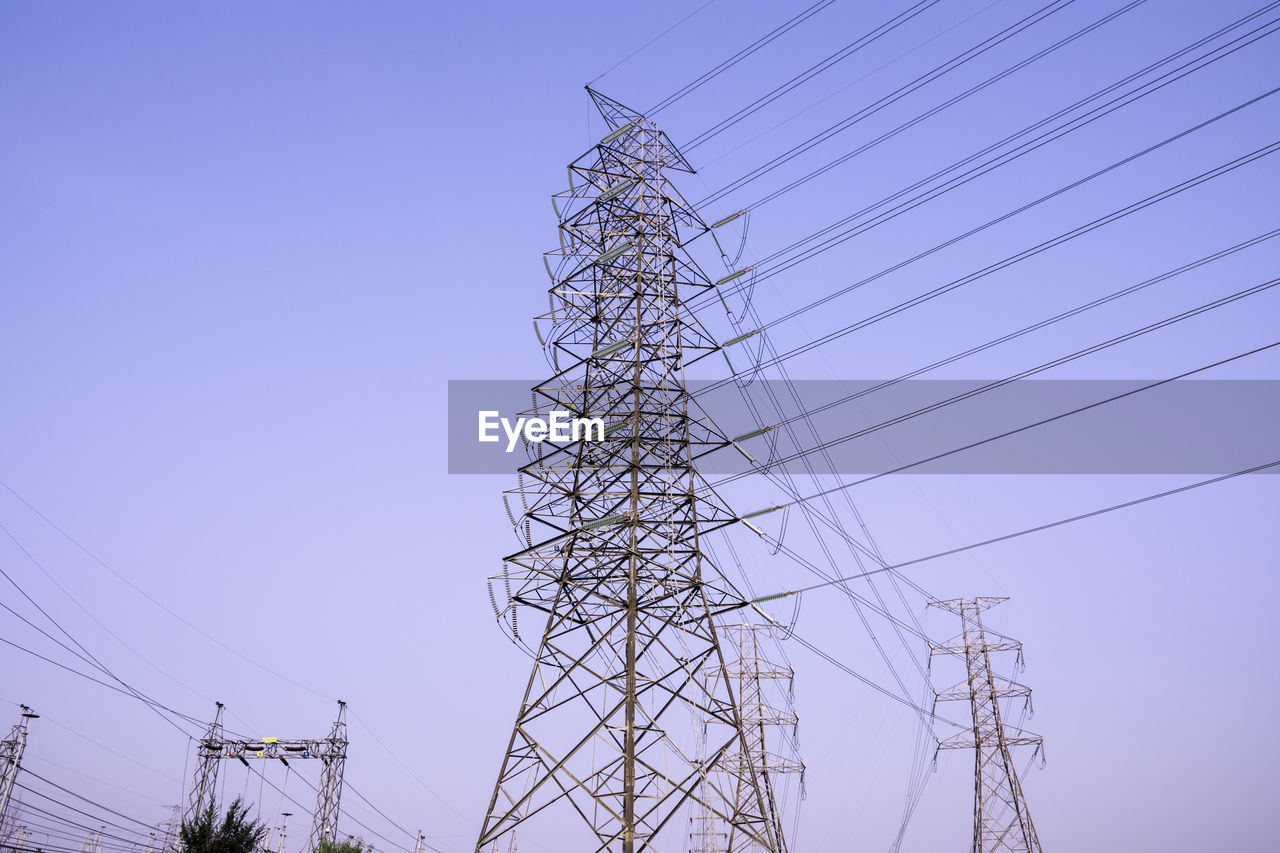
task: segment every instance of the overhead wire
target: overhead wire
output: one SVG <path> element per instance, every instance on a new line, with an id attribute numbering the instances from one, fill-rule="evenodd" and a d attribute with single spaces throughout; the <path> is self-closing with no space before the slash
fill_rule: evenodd
<path id="1" fill-rule="evenodd" d="M 203 630 L 154 597 L 123 575 L 52 520 L 6 482 L 0 479 L 0 485 L 11 494 L 30 511 L 72 545 L 113 576 L 174 619 L 216 645 L 278 679 L 325 699 L 334 700 L 335 698 L 297 681 L 244 654 Z"/>
<path id="2" fill-rule="evenodd" d="M 1073 352 L 962 391 L 950 396 L 828 441 L 820 447 L 803 448 L 790 455 L 776 460 L 775 465 L 783 465 L 819 450 L 824 450 L 903 423 L 1036 375 L 1187 320 L 1267 291 L 1280 283 L 1278 278 L 1266 281 L 1104 340 Z M 747 476 L 749 472 L 728 475 L 714 484 L 720 486 Z"/>
<path id="3" fill-rule="evenodd" d="M 652 117 L 672 105 L 783 35 L 831 5 L 836 0 L 819 0 L 771 31 L 666 97 L 645 112 Z"/>
<path id="4" fill-rule="evenodd" d="M 1082 224 L 975 271 L 795 347 L 763 363 L 763 368 L 790 359 L 948 293 L 1152 206 L 1272 154 L 1280 149 L 1280 141 L 1276 141 Z M 928 254 L 939 249 L 940 245 L 855 282 L 766 324 L 766 328 L 785 321 L 891 273 Z M 733 379 L 723 379 L 710 382 L 692 394 L 695 398 L 730 383 Z M 965 238 L 968 234 L 954 237 L 947 245 Z M 1279 88 L 1272 90 L 1259 98 L 1273 95 Z"/>
<path id="5" fill-rule="evenodd" d="M 589 87 L 616 69 L 702 11 L 717 0 L 707 0 L 689 13 L 626 55 L 587 83 Z"/>
<path id="6" fill-rule="evenodd" d="M 902 473 L 911 469 L 988 444 L 1116 402 L 1217 368 L 1270 350 L 1280 345 L 1279 341 L 1245 351 L 1165 378 L 1152 381 L 1139 386 L 1021 426 L 936 454 L 824 490 L 828 494 L 849 489 L 894 474 Z M 821 497 L 820 493 L 800 499 L 803 503 Z M 887 570 L 887 565 L 876 571 Z"/>
<path id="7" fill-rule="evenodd" d="M 1089 125 L 1245 48 L 1274 32 L 1273 20 L 1083 113 L 1067 120 L 1038 136 L 988 160 L 959 176 L 911 200 L 920 203 L 932 200 Z M 981 158 L 1031 134 L 1089 104 L 1102 99 L 1153 71 L 1170 64 L 1219 37 L 1243 26 L 1280 4 L 1274 1 L 1226 26 L 1010 134 L 904 188 L 770 254 L 760 262 L 766 264 L 851 222 L 937 179 L 955 172 Z M 749 210 L 756 210 L 930 117 L 955 101 L 950 100 L 941 105 L 919 114 L 902 124 L 774 190 L 745 206 Z M 1112 15 L 1128 12 L 1128 6 Z"/>
<path id="8" fill-rule="evenodd" d="M 731 182 L 724 187 L 696 203 L 694 207 L 700 207 L 723 198 L 852 127 L 866 117 L 902 99 L 982 55 L 1011 38 L 1039 23 L 1074 2 L 1076 0 L 1054 0 L 1024 18 L 938 65 L 924 74 L 864 107 Z"/>
<path id="9" fill-rule="evenodd" d="M 31 770 L 27 767 L 20 767 L 20 772 L 89 804 L 101 810 L 144 827 L 149 830 L 155 828 L 150 824 L 136 819 L 104 805 L 90 798 L 69 789 Z"/>
<path id="10" fill-rule="evenodd" d="M 822 60 L 693 137 L 681 147 L 686 154 L 699 147 L 774 101 L 860 51 L 940 2 L 942 0 L 919 0 L 915 4 L 856 39 Z"/>
<path id="11" fill-rule="evenodd" d="M 746 206 L 753 211 L 866 152 L 871 150 L 996 84 L 1117 19 L 1148 0 L 1133 0 L 1124 6 L 1107 14 L 1054 43 L 1015 63 L 944 101 L 824 164 Z"/>
<path id="12" fill-rule="evenodd" d="M 758 598 L 755 603 L 777 600 L 784 597 L 833 586 L 842 582 L 893 569 L 901 569 L 1048 530 L 1118 511 L 1252 474 L 1261 473 L 1280 466 L 1280 459 L 1195 482 L 1190 484 L 1061 519 L 920 557 L 896 563 L 888 567 L 872 569 L 866 572 L 834 579 L 825 582 Z"/>
<path id="13" fill-rule="evenodd" d="M 1143 290 L 1265 242 L 1280 235 L 1280 227 L 1269 231 L 1184 264 L 1155 276 L 1117 290 L 1008 333 L 1004 334 L 886 380 L 874 384 L 831 401 L 806 408 L 804 414 L 813 415 L 822 413 L 963 359 L 1019 338 Z M 802 416 L 798 414 L 788 417 L 794 420 Z"/>

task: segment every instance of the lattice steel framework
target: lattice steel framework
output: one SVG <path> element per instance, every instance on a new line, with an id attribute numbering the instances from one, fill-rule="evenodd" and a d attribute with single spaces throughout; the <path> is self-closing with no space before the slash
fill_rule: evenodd
<path id="1" fill-rule="evenodd" d="M 14 821 L 10 814 L 10 809 L 13 787 L 21 767 L 21 761 L 26 746 L 30 721 L 39 717 L 27 706 L 21 704 L 19 718 L 6 738 L 0 742 L 0 843 L 6 843 L 15 831 Z"/>
<path id="2" fill-rule="evenodd" d="M 339 701 L 338 716 L 327 738 L 287 740 L 268 738 L 259 741 L 227 739 L 223 733 L 222 719 L 224 706 L 219 701 L 214 719 L 198 746 L 198 763 L 183 824 L 189 823 L 214 801 L 218 771 L 222 761 L 235 758 L 247 766 L 250 760 L 279 760 L 287 766 L 291 759 L 319 759 L 323 764 L 312 825 L 305 850 L 314 850 L 323 839 L 333 839 L 338 819 L 345 761 L 348 744 L 346 724 L 346 702 Z"/>
<path id="3" fill-rule="evenodd" d="M 799 759 L 797 742 L 798 718 L 790 702 L 793 695 L 794 671 L 790 666 L 772 661 L 765 645 L 784 630 L 779 626 L 761 623 L 744 623 L 725 627 L 722 634 L 732 638 L 738 654 L 726 671 L 736 688 L 741 716 L 764 796 L 770 820 L 776 825 L 778 838 L 785 846 L 785 836 L 782 830 L 782 805 L 774 785 L 782 774 L 799 774 L 803 786 L 804 763 Z M 755 849 L 749 844 L 736 843 L 732 828 L 723 825 L 705 810 L 699 809 L 691 818 L 689 853 L 720 853 L 724 850 Z M 741 795 L 750 796 L 750 791 L 742 790 Z M 778 690 L 785 681 L 785 693 Z"/>
<path id="4" fill-rule="evenodd" d="M 1022 643 L 991 631 L 983 623 L 981 612 L 1008 599 L 1000 597 L 983 597 L 931 603 L 960 617 L 963 631 L 949 642 L 932 646 L 931 655 L 963 656 L 966 668 L 967 680 L 937 694 L 937 701 L 964 701 L 970 704 L 973 727 L 939 743 L 939 749 L 973 749 L 975 753 L 975 793 L 972 853 L 992 853 L 996 851 L 1021 851 L 1038 853 L 1042 850 L 1025 800 L 1012 755 L 1013 747 L 1032 745 L 1041 750 L 1043 738 L 1006 723 L 1001 714 L 1001 699 L 1021 699 L 1030 705 L 1031 688 L 996 674 L 990 661 L 992 652 L 1015 652 L 1021 664 Z"/>
<path id="5" fill-rule="evenodd" d="M 604 420 L 604 435 L 528 445 L 531 462 L 520 469 L 523 530 L 529 547 L 507 557 L 501 579 L 511 590 L 504 614 L 513 621 L 518 607 L 546 616 L 532 668 L 476 847 L 482 851 L 538 816 L 553 820 L 562 850 L 624 851 L 683 849 L 689 810 L 699 806 L 732 827 L 741 849 L 783 850 L 717 635 L 716 618 L 742 602 L 703 553 L 700 537 L 737 520 L 696 471 L 695 459 L 727 443 L 685 391 L 684 368 L 720 348 L 684 305 L 689 298 L 714 286 L 681 245 L 707 228 L 665 177 L 668 170 L 693 171 L 667 138 L 646 119 L 611 100 L 590 92 L 612 132 L 569 167 L 569 190 L 556 195 L 561 249 L 548 255 L 550 310 L 535 321 L 555 373 L 533 389 L 533 413 L 561 410 Z M 708 731 L 706 752 L 699 753 L 702 722 Z"/>

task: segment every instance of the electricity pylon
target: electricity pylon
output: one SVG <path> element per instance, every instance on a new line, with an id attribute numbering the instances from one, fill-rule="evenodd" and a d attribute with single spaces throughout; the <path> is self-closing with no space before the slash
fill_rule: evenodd
<path id="1" fill-rule="evenodd" d="M 13 832 L 12 819 L 9 812 L 13 787 L 20 769 L 22 757 L 26 746 L 30 721 L 39 717 L 27 705 L 20 705 L 20 716 L 8 735 L 0 744 L 0 842 L 6 842 Z"/>
<path id="2" fill-rule="evenodd" d="M 340 700 L 338 715 L 328 737 L 322 740 L 312 739 L 283 740 L 278 738 L 265 738 L 260 741 L 232 740 L 224 737 L 222 725 L 223 703 L 218 703 L 214 719 L 198 747 L 198 763 L 183 824 L 189 823 L 213 802 L 219 765 L 223 760 L 236 759 L 248 766 L 251 759 L 279 760 L 287 766 L 290 759 L 319 759 L 323 764 L 312 825 L 305 850 L 314 850 L 322 839 L 333 839 L 337 824 L 348 740 L 345 720 L 346 704 Z"/>
<path id="3" fill-rule="evenodd" d="M 980 613 L 1008 599 L 1001 597 L 981 597 L 930 603 L 960 616 L 963 631 L 949 642 L 931 646 L 931 656 L 939 654 L 964 656 L 967 680 L 935 695 L 938 701 L 967 701 L 971 708 L 972 728 L 939 743 L 939 749 L 973 749 L 975 753 L 975 793 L 972 853 L 1011 851 L 1038 853 L 1042 850 L 1030 815 L 1011 753 L 1013 747 L 1031 745 L 1041 750 L 1042 738 L 1007 723 L 1002 717 L 1000 699 L 1022 698 L 1030 706 L 1031 688 L 996 674 L 991 665 L 991 652 L 1015 652 L 1021 665 L 1022 643 L 986 629 Z"/>
<path id="4" fill-rule="evenodd" d="M 156 825 L 157 830 L 163 830 L 161 849 L 165 853 L 172 853 L 178 849 L 179 843 L 180 831 L 182 824 L 182 805 L 174 805 L 169 807 L 170 815 L 166 820 L 161 822 Z"/>
<path id="5" fill-rule="evenodd" d="M 318 790 L 313 823 L 305 850 L 315 850 L 323 839 L 332 840 L 336 832 L 348 740 L 345 720 L 346 712 L 346 702 L 339 701 L 339 714 L 328 736 L 315 750 L 322 763 L 321 781 Z"/>
<path id="6" fill-rule="evenodd" d="M 798 757 L 797 733 L 798 718 L 790 704 L 795 673 L 790 666 L 772 661 L 762 645 L 782 631 L 781 626 L 761 623 L 745 623 L 725 627 L 724 634 L 732 637 L 739 652 L 726 671 L 736 688 L 741 716 L 764 794 L 770 820 L 775 823 L 779 839 L 785 840 L 782 830 L 782 805 L 774 785 L 783 774 L 799 774 L 803 786 L 804 763 Z M 689 853 L 719 853 L 727 849 L 745 849 L 735 837 L 732 828 L 724 826 L 704 809 L 699 809 L 691 816 Z M 784 702 L 777 701 L 775 695 L 783 681 L 786 685 Z"/>
<path id="7" fill-rule="evenodd" d="M 560 849 L 605 851 L 678 850 L 684 845 L 688 811 L 703 807 L 757 850 L 782 851 L 714 621 L 743 601 L 705 556 L 700 537 L 737 520 L 694 467 L 697 457 L 728 443 L 691 399 L 684 386 L 684 368 L 720 348 L 687 309 L 686 300 L 715 286 L 684 251 L 683 242 L 709 230 L 665 177 L 668 170 L 693 171 L 666 136 L 643 117 L 596 92 L 589 92 L 612 131 L 569 167 L 569 189 L 556 197 L 561 248 L 547 257 L 550 310 L 534 322 L 555 373 L 533 389 L 534 413 L 565 412 L 602 421 L 599 431 L 527 444 L 531 462 L 520 469 L 525 514 L 520 521 L 528 547 L 507 557 L 501 579 L 512 588 L 505 613 L 513 622 L 517 607 L 546 614 L 540 640 L 530 649 L 534 661 L 477 844 L 480 852 L 536 817 L 554 827 Z M 707 731 L 706 749 L 699 752 L 702 725 Z"/>
<path id="8" fill-rule="evenodd" d="M 89 832 L 80 849 L 80 853 L 101 853 L 102 849 L 103 829 L 106 827 L 100 827 L 98 830 Z"/>

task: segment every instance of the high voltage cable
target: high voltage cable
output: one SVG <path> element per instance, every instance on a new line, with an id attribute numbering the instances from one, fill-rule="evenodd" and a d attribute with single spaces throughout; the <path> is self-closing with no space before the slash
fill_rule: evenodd
<path id="1" fill-rule="evenodd" d="M 742 607 L 773 601 L 813 589 L 839 586 L 847 592 L 847 582 L 859 578 L 869 579 L 872 575 L 882 572 L 896 572 L 906 566 L 992 544 L 1102 514 L 1234 477 L 1280 465 L 1279 461 L 1220 477 L 1088 513 L 954 549 L 934 555 L 837 578 L 826 578 L 823 583 L 781 593 L 756 597 L 743 603 Z M 897 472 L 983 444 L 1123 398 L 1280 346 L 1278 342 L 1272 343 L 1130 391 L 1002 434 L 876 475 L 826 491 L 826 494 Z M 811 571 L 822 576 L 815 566 L 777 540 L 756 529 L 761 538 L 775 546 L 777 551 L 785 554 Z M 819 494 L 803 499 L 807 501 L 823 495 Z"/>
<path id="2" fill-rule="evenodd" d="M 820 448 L 807 448 L 773 461 L 777 465 L 783 465 L 821 449 L 827 449 L 905 422 L 1035 375 L 1186 320 L 1268 290 L 1280 284 L 1280 277 L 1256 285 L 1087 347 L 971 389 L 964 391 L 914 410 L 831 440 Z M 749 476 L 752 471 L 726 476 L 714 484 L 718 486 Z"/>
<path id="3" fill-rule="evenodd" d="M 139 699 L 139 696 L 125 689 L 96 678 L 43 655 L 4 637 L 0 637 L 0 642 L 22 651 L 28 654 L 95 683 L 134 699 Z M 162 719 L 176 727 L 175 723 L 162 715 Z M 180 732 L 187 736 L 188 733 L 179 728 Z"/>
<path id="4" fill-rule="evenodd" d="M 137 830 L 130 829 L 114 822 L 82 810 L 61 801 L 45 793 L 25 785 L 21 782 L 14 782 L 15 787 L 19 788 L 29 793 L 51 801 L 64 808 L 82 815 L 102 824 L 127 832 L 134 832 L 140 834 Z M 153 826 L 135 820 L 135 822 L 147 827 L 148 831 L 153 830 Z"/>
<path id="5" fill-rule="evenodd" d="M 1267 6 L 1049 115 L 873 204 L 866 207 L 764 258 L 760 263 L 766 263 L 806 243 L 811 242 L 868 212 L 884 205 L 942 176 L 955 171 L 1011 142 L 1027 135 L 1085 105 L 1108 95 L 1121 87 L 1162 66 L 1170 63 L 1230 30 L 1238 28 L 1280 4 L 1274 1 Z M 1089 124 L 1233 53 L 1270 33 L 1250 39 L 1252 35 L 1276 22 L 1272 21 L 1148 82 L 1125 94 L 1070 120 L 1016 149 L 999 155 L 967 173 L 973 177 L 954 183 L 949 181 L 945 189 L 928 198 L 933 198 L 1041 147 Z M 954 99 L 916 117 L 873 140 L 833 160 L 746 206 L 750 210 L 755 210 L 918 123 L 953 103 Z"/>
<path id="6" fill-rule="evenodd" d="M 647 111 L 648 116 L 653 116 L 662 110 L 673 104 L 790 30 L 832 4 L 836 0 L 820 0 L 748 46 L 662 100 Z"/>
<path id="7" fill-rule="evenodd" d="M 1262 472 L 1280 466 L 1280 459 L 1193 483 L 1187 485 L 1066 518 L 906 561 L 856 574 L 837 578 L 826 582 L 758 598 L 753 602 L 746 602 L 741 606 L 748 606 L 753 603 L 762 603 L 835 585 L 839 583 L 866 577 L 892 569 L 896 570 L 1036 533 L 1161 499 L 1247 475 Z"/>
<path id="8" fill-rule="evenodd" d="M 112 567 L 50 519 L 6 482 L 0 479 L 0 486 L 11 493 L 14 497 L 71 544 L 123 583 L 184 625 L 220 647 L 273 676 L 281 680 L 326 699 L 334 698 L 314 689 L 268 667 L 223 642 L 189 621 L 139 587 Z"/>
<path id="9" fill-rule="evenodd" d="M 417 841 L 419 835 L 409 831 L 389 817 L 370 801 L 358 790 L 353 786 L 348 783 L 343 783 L 357 796 L 393 827 Z M 436 848 L 424 840 L 423 841 L 424 846 L 436 853 L 442 853 Z M 394 843 L 382 836 L 389 843 Z M 355 820 L 349 813 L 348 817 Z M 365 828 L 372 832 L 374 832 L 366 826 Z"/>
<path id="10" fill-rule="evenodd" d="M 23 802 L 21 806 L 23 811 L 33 811 L 43 816 L 47 819 L 58 821 L 72 827 L 92 832 L 97 832 L 101 826 L 104 837 L 132 846 L 139 842 L 135 839 L 125 838 L 104 831 L 107 824 L 99 822 L 99 826 L 91 827 L 30 803 Z M 127 832 L 136 832 L 133 830 L 123 829 Z M 142 837 L 140 831 L 137 836 Z"/>
<path id="11" fill-rule="evenodd" d="M 682 151 L 688 153 L 807 81 L 853 55 L 903 24 L 940 2 L 942 0 L 921 0 L 905 10 L 789 80 L 694 137 L 682 147 Z"/>
<path id="12" fill-rule="evenodd" d="M 757 275 L 751 284 L 794 266 L 986 174 L 1169 85 L 1274 33 L 1278 20 L 1274 19 L 1196 58 L 1033 139 L 880 214 L 872 220 L 851 228 L 784 262 L 774 264 L 765 276 Z M 1011 141 L 1028 134 L 1085 104 L 1103 97 L 1152 70 L 1175 61 L 1216 38 L 1242 26 L 1280 5 L 1277 0 L 1067 107 L 848 216 L 764 257 L 757 265 L 767 265 L 803 245 L 810 243 L 932 181 L 965 166 Z M 744 283 L 721 288 L 721 297 L 739 292 L 748 285 Z M 708 295 L 702 300 L 695 299 L 692 307 L 698 308 L 719 297 Z"/>
<path id="13" fill-rule="evenodd" d="M 70 641 L 83 652 L 84 656 L 76 655 L 82 660 L 91 665 L 105 675 L 118 683 L 124 689 L 119 691 L 141 701 L 172 726 L 185 735 L 190 734 L 162 713 L 161 709 L 176 717 L 194 723 L 194 719 L 172 709 L 153 699 L 115 675 L 112 671 L 103 664 L 81 643 L 77 640 L 56 620 L 42 607 L 6 572 L 0 567 L 0 574 L 34 607 Z M 43 568 L 25 548 L 15 539 L 10 531 L 0 523 L 0 527 L 28 558 L 44 572 Z M 62 667 L 99 683 L 104 683 L 66 666 Z M 9 643 L 32 654 L 36 654 L 16 644 Z M 36 656 L 46 660 L 50 660 L 38 654 Z M 6 606 L 7 611 L 16 613 Z"/>
<path id="14" fill-rule="evenodd" d="M 1158 203 L 1280 150 L 1279 140 L 1109 213 L 973 272 L 849 325 L 823 335 L 757 365 L 757 370 L 777 364 L 919 305 L 1083 235 Z M 940 245 L 865 278 L 767 324 L 766 329 L 895 271 L 938 249 Z M 730 383 L 733 379 L 722 379 L 711 383 L 692 394 L 695 398 Z M 960 235 L 944 245 L 956 242 L 968 235 Z M 1273 88 L 1265 97 L 1279 90 Z"/>
<path id="15" fill-rule="evenodd" d="M 465 821 L 471 824 L 471 819 L 442 797 L 418 777 L 406 763 L 379 738 L 376 732 L 360 717 L 358 713 L 349 709 L 352 718 L 362 726 L 374 740 L 380 746 L 398 763 L 415 782 L 440 802 Z"/>
<path id="16" fill-rule="evenodd" d="M 1079 117 L 1037 138 L 986 162 L 927 191 L 902 202 L 867 221 L 824 240 L 818 245 L 776 263 L 755 277 L 757 282 L 773 276 L 885 223 L 917 207 L 1042 147 L 1195 71 L 1277 31 L 1276 21 L 1267 23 L 1272 29 L 1237 46 L 1230 51 L 1203 62 L 1200 66 L 1173 77 L 1155 88 L 1130 96 L 1126 102 L 1100 112 L 1106 106 L 1097 108 L 1085 122 Z M 762 263 L 768 263 L 849 223 L 866 213 L 872 211 L 983 153 L 980 153 L 940 171 L 833 224 L 769 255 Z"/>
<path id="17" fill-rule="evenodd" d="M 1009 66 L 992 76 L 884 133 L 808 173 L 804 176 L 748 205 L 748 209 L 755 210 L 767 203 L 869 150 L 891 139 L 976 94 L 981 92 L 1030 65 L 1100 28 L 1147 1 L 1143 0 L 1134 0 L 1126 5 L 1100 18 L 1049 46 Z"/>
<path id="18" fill-rule="evenodd" d="M 1177 268 L 1118 290 L 1088 302 L 931 363 L 837 399 L 808 409 L 781 421 L 778 426 L 808 416 L 816 415 L 923 374 L 1031 333 L 1111 302 L 1261 243 L 1280 235 L 1280 227 L 1250 239 L 1187 263 Z"/>
<path id="19" fill-rule="evenodd" d="M 952 71 L 1064 8 L 1076 0 L 1055 0 L 1030 15 L 939 65 L 914 80 L 795 146 L 694 205 L 700 207 L 720 199 L 788 161 L 837 135 L 876 111 L 901 99 Z"/>
<path id="20" fill-rule="evenodd" d="M 765 328 L 774 326 L 805 313 L 902 267 L 915 262 L 1027 211 L 1109 173 L 1268 98 L 1280 91 L 1279 86 L 1237 105 L 1074 181 L 931 247 L 899 263 L 858 282 L 838 289 L 817 300 L 795 309 L 769 322 Z M 787 269 L 808 257 L 788 261 L 769 268 L 755 277 L 758 282 Z M 818 252 L 810 250 L 809 258 Z"/>
<path id="21" fill-rule="evenodd" d="M 944 723 L 962 730 L 969 727 L 945 718 L 941 717 L 931 711 L 923 709 L 910 700 L 899 696 L 883 687 L 832 656 L 798 634 L 793 631 L 788 634 L 788 639 L 794 640 L 832 665 L 869 687 L 887 697 L 892 699 L 933 720 Z"/>
<path id="22" fill-rule="evenodd" d="M 21 772 L 91 805 L 116 816 L 140 825 L 150 830 L 155 829 L 152 825 L 117 811 L 85 796 L 77 793 L 22 766 Z"/>
<path id="23" fill-rule="evenodd" d="M 1136 395 L 1216 368 L 1272 349 L 1280 345 L 1280 341 L 1259 347 L 1162 379 L 1129 390 L 1022 426 L 872 475 L 799 499 L 799 503 L 810 501 L 838 491 L 844 490 L 895 474 L 988 444 Z M 897 567 L 886 565 L 874 571 L 884 571 Z M 782 509 L 786 505 L 780 505 L 771 509 Z M 767 541 L 772 541 L 769 536 L 765 536 Z"/>
<path id="24" fill-rule="evenodd" d="M 672 31 L 712 4 L 716 0 L 708 0 L 651 39 L 632 51 L 589 82 L 587 86 L 589 87 L 596 82 Z"/>
<path id="25" fill-rule="evenodd" d="M 21 826 L 33 835 L 43 835 L 47 838 L 55 838 L 59 841 L 79 844 L 84 841 L 84 831 L 96 833 L 99 829 L 65 821 L 65 826 L 50 826 L 30 819 L 27 815 L 23 814 Z M 104 833 L 103 837 L 121 841 L 121 844 L 106 842 L 102 844 L 102 849 L 118 851 L 122 853 L 135 853 L 139 841 L 119 839 L 115 836 Z M 20 851 L 31 853 L 35 850 L 54 851 L 62 849 L 56 846 L 27 843 L 21 846 L 13 843 L 0 845 L 0 849 Z M 57 820 L 52 816 L 47 814 L 42 817 L 47 820 Z M 74 835 L 69 829 L 82 830 Z"/>

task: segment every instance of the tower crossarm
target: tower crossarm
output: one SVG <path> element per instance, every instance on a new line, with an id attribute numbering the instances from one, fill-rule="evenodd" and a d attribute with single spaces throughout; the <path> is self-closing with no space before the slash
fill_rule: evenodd
<path id="1" fill-rule="evenodd" d="M 981 690 L 985 696 L 999 699 L 1012 698 L 1029 698 L 1032 694 L 1032 690 L 1029 686 L 993 675 L 989 683 L 980 687 L 976 688 L 966 681 L 936 692 L 937 701 L 959 701 L 970 702 L 975 689 Z"/>

